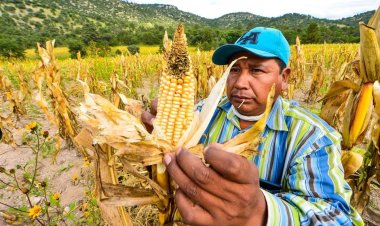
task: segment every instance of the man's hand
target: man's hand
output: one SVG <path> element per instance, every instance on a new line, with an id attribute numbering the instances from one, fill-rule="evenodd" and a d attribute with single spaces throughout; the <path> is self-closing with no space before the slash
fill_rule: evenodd
<path id="1" fill-rule="evenodd" d="M 223 151 L 220 144 L 210 144 L 204 154 L 205 160 L 210 166 L 208 167 L 198 158 L 185 149 L 179 150 L 176 155 L 172 153 L 165 155 L 164 160 L 167 170 L 178 186 L 175 196 L 176 203 L 183 219 L 184 223 L 192 225 L 264 225 L 266 222 L 267 212 L 266 202 L 263 194 L 259 188 L 259 180 L 258 171 L 254 164 L 251 163 L 241 156 Z"/>
<path id="2" fill-rule="evenodd" d="M 151 106 L 151 108 L 149 112 L 147 111 L 143 111 L 141 115 L 141 120 L 145 126 L 148 132 L 151 133 L 153 129 L 153 119 L 156 117 L 157 111 L 158 98 L 156 98 L 152 101 Z"/>

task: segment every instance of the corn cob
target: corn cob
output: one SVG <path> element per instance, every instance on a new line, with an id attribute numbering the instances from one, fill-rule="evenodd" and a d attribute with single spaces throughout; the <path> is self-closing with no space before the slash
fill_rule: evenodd
<path id="1" fill-rule="evenodd" d="M 175 146 L 178 141 L 191 122 L 193 116 L 194 98 L 194 92 L 195 82 L 191 66 L 191 62 L 187 50 L 187 43 L 183 25 L 179 25 L 175 34 L 170 53 L 168 57 L 168 64 L 164 66 L 159 92 L 157 116 L 155 123 L 161 130 L 165 137 L 165 139 Z"/>
<path id="2" fill-rule="evenodd" d="M 361 90 L 359 94 L 359 97 L 357 107 L 353 121 L 351 123 L 349 137 L 350 135 L 350 144 L 354 144 L 357 139 L 362 132 L 367 128 L 369 121 L 371 113 L 372 115 L 373 101 L 373 97 L 372 93 L 373 89 L 373 83 L 367 83 L 363 85 L 362 84 Z"/>
<path id="3" fill-rule="evenodd" d="M 179 140 L 191 123 L 193 116 L 195 82 L 190 59 L 187 49 L 187 41 L 183 26 L 181 23 L 177 28 L 172 45 L 170 46 L 166 32 L 164 38 L 164 51 L 163 70 L 159 92 L 157 115 L 155 121 L 155 130 L 159 130 L 164 135 L 164 139 L 174 146 L 176 146 Z M 155 179 L 159 185 L 167 191 L 170 191 L 169 180 L 164 164 L 157 164 L 157 168 L 153 167 L 153 171 L 157 174 Z M 160 208 L 159 221 L 160 225 L 165 224 L 168 220 L 170 212 L 173 207 L 169 206 L 169 199 L 165 198 L 161 204 Z M 169 55 L 167 53 L 169 47 L 170 49 Z"/>

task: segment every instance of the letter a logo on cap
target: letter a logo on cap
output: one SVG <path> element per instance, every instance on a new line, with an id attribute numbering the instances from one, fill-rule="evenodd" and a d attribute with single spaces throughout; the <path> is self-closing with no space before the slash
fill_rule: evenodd
<path id="1" fill-rule="evenodd" d="M 257 44 L 258 42 L 258 37 L 260 33 L 261 32 L 251 32 L 247 35 L 248 32 L 242 36 L 236 43 L 237 44 L 243 45 L 246 44 Z"/>
<path id="2" fill-rule="evenodd" d="M 289 64 L 290 52 L 290 47 L 287 40 L 284 36 L 281 31 L 273 28 L 261 27 L 256 27 L 245 33 L 243 36 L 242 36 L 233 44 L 226 44 L 218 48 L 213 54 L 212 60 L 215 64 L 222 65 L 228 64 L 232 59 L 234 55 L 240 52 L 248 52 L 253 54 L 259 57 L 266 58 L 277 58 L 284 62 L 287 66 Z"/>

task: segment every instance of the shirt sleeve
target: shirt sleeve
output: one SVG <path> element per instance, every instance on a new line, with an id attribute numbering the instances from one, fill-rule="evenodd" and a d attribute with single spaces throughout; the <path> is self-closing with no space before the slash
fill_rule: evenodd
<path id="1" fill-rule="evenodd" d="M 348 204 L 352 193 L 351 189 L 344 179 L 343 168 L 341 162 L 341 153 L 339 144 L 334 144 L 311 151 L 305 151 L 306 154 L 295 157 L 291 163 L 288 170 L 288 174 L 285 180 L 285 188 L 281 193 L 273 194 L 262 189 L 267 203 L 268 215 L 267 225 L 361 225 L 365 225 L 359 214 Z"/>

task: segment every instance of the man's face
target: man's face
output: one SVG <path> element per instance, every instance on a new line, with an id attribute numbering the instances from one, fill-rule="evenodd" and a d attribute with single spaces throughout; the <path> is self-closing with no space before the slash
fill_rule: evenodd
<path id="1" fill-rule="evenodd" d="M 277 98 L 280 93 L 287 88 L 287 79 L 290 72 L 290 68 L 286 68 L 281 72 L 279 66 L 275 59 L 271 59 L 261 58 L 248 53 L 240 53 L 235 55 L 231 58 L 232 60 L 244 56 L 249 57 L 246 59 L 239 59 L 231 69 L 231 70 L 227 80 L 227 97 L 240 114 L 247 115 L 247 116 L 258 115 L 264 112 L 266 105 L 267 97 L 272 85 L 275 84 L 276 86 L 275 98 Z M 244 101 L 244 104 L 240 104 Z"/>

